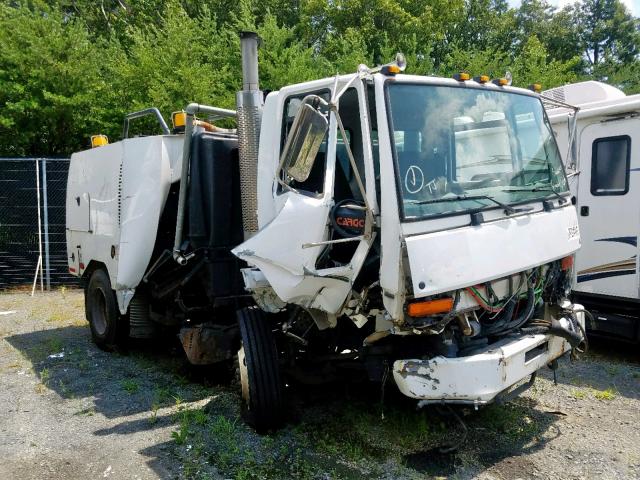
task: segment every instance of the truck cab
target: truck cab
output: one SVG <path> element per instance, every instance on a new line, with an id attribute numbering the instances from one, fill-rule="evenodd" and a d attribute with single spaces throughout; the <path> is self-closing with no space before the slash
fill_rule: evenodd
<path id="1" fill-rule="evenodd" d="M 515 335 L 535 317 L 549 314 L 543 306 L 564 298 L 570 289 L 572 256 L 580 246 L 578 225 L 561 159 L 541 102 L 532 91 L 486 82 L 383 73 L 349 75 L 287 87 L 269 94 L 265 101 L 258 166 L 258 232 L 233 251 L 251 266 L 243 270 L 246 285 L 264 310 L 278 312 L 288 304 L 298 305 L 311 315 L 319 329 L 335 328 L 347 317 L 361 333 L 357 341 L 374 351 L 383 344 L 394 353 L 391 363 L 396 382 L 404 394 L 427 401 L 487 403 L 513 384 L 497 378 L 521 379 L 570 349 L 568 339 L 529 335 L 517 341 Z M 330 103 L 317 110 L 327 118 L 327 128 L 304 182 L 289 174 L 281 154 L 297 111 L 310 95 Z M 580 336 L 578 320 L 565 327 Z M 410 351 L 420 359 L 405 357 Z M 293 334 L 296 322 L 287 330 Z"/>

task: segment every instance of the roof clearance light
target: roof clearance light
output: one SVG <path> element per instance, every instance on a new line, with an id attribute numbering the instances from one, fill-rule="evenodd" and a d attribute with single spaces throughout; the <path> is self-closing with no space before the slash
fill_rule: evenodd
<path id="1" fill-rule="evenodd" d="M 542 85 L 539 83 L 534 83 L 528 86 L 528 88 L 532 91 L 538 93 L 540 93 L 542 90 Z"/>
<path id="2" fill-rule="evenodd" d="M 407 310 L 408 315 L 414 317 L 422 317 L 451 311 L 453 307 L 454 302 L 452 298 L 441 298 L 439 299 L 412 303 L 408 305 Z"/>
<path id="3" fill-rule="evenodd" d="M 94 135 L 90 137 L 91 145 L 92 149 L 93 148 L 104 146 L 109 144 L 108 136 L 101 134 L 98 135 Z"/>
<path id="4" fill-rule="evenodd" d="M 382 66 L 380 70 L 382 74 L 389 75 L 395 75 L 402 72 L 406 69 L 407 63 L 404 54 L 397 52 L 396 56 L 394 61 L 389 63 Z"/>
<path id="5" fill-rule="evenodd" d="M 487 75 L 482 75 L 478 76 L 475 76 L 473 80 L 478 83 L 484 84 L 490 81 L 490 77 Z"/>
<path id="6" fill-rule="evenodd" d="M 177 111 L 172 113 L 172 117 L 173 129 L 183 127 L 186 125 L 186 113 L 183 111 Z"/>
<path id="7" fill-rule="evenodd" d="M 495 85 L 502 86 L 508 86 L 509 84 L 509 82 L 507 78 L 502 77 L 502 78 L 495 79 L 492 81 Z"/>
<path id="8" fill-rule="evenodd" d="M 453 78 L 457 81 L 466 81 L 470 79 L 471 78 L 469 73 L 464 72 L 460 72 L 460 73 L 454 75 Z"/>

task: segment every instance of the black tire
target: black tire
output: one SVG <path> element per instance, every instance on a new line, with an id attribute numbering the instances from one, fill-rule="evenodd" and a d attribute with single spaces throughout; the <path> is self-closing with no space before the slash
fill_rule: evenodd
<path id="1" fill-rule="evenodd" d="M 257 307 L 249 307 L 236 311 L 239 324 L 242 344 L 238 353 L 238 361 L 242 398 L 242 415 L 245 421 L 258 432 L 264 432 L 278 428 L 284 422 L 284 391 L 281 376 L 275 339 L 268 320 Z"/>
<path id="2" fill-rule="evenodd" d="M 103 269 L 97 269 L 92 273 L 85 292 L 85 307 L 93 341 L 101 349 L 110 351 L 116 348 L 125 347 L 128 336 L 128 325 L 125 317 L 120 316 L 115 295 L 111 287 L 108 275 Z"/>

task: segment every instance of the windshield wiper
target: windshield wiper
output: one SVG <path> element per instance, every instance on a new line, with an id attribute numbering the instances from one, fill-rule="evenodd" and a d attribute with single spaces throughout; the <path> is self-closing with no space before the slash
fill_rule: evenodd
<path id="1" fill-rule="evenodd" d="M 461 201 L 470 200 L 474 201 L 481 200 L 488 200 L 496 204 L 504 209 L 507 214 L 517 213 L 517 210 L 511 206 L 503 203 L 488 195 L 457 195 L 452 197 L 445 197 L 437 199 L 432 199 L 414 202 L 410 203 L 417 205 L 431 204 L 443 202 Z"/>
<path id="2" fill-rule="evenodd" d="M 506 189 L 502 189 L 502 191 L 507 192 L 549 192 L 556 196 L 559 200 L 559 203 L 562 204 L 566 203 L 567 200 L 556 190 L 550 186 L 539 186 L 535 187 L 523 186 L 521 187 L 514 187 Z"/>

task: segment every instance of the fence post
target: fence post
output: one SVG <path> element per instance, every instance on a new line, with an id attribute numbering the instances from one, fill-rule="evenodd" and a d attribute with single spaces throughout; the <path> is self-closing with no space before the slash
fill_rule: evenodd
<path id="1" fill-rule="evenodd" d="M 48 292 L 51 288 L 50 279 L 50 266 L 49 243 L 49 232 L 48 209 L 47 174 L 47 160 L 42 158 L 42 179 L 43 201 L 44 225 L 45 271 L 46 285 Z"/>

